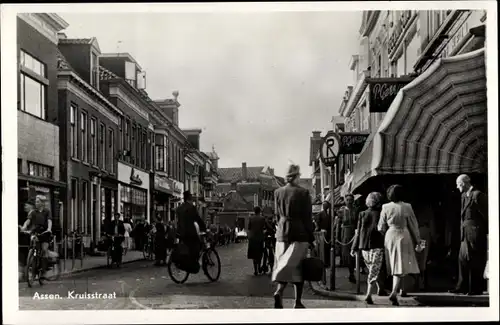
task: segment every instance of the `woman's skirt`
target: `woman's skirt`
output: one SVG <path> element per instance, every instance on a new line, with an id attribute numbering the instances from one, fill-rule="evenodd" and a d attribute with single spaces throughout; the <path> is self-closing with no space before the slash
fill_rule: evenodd
<path id="1" fill-rule="evenodd" d="M 262 240 L 250 239 L 248 242 L 247 258 L 249 259 L 261 261 L 264 251 L 264 241 Z"/>
<path id="2" fill-rule="evenodd" d="M 389 228 L 385 237 L 385 247 L 387 270 L 390 275 L 403 276 L 410 274 L 419 274 L 420 272 L 415 252 L 415 246 L 407 228 L 402 229 L 396 228 Z"/>
<path id="3" fill-rule="evenodd" d="M 299 283 L 303 282 L 302 271 L 302 262 L 307 256 L 309 245 L 307 242 L 295 242 L 289 243 L 281 242 L 277 242 L 275 252 L 275 265 L 272 276 L 272 281 L 278 282 L 295 283 Z"/>
<path id="4" fill-rule="evenodd" d="M 383 248 L 374 248 L 376 249 L 364 250 L 362 252 L 363 259 L 365 264 L 368 269 L 368 275 L 367 282 L 371 284 L 372 283 L 376 282 L 379 276 L 382 266 L 384 250 Z"/>

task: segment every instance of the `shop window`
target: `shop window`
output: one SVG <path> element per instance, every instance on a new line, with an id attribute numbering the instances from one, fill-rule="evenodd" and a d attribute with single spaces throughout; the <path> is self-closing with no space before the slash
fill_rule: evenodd
<path id="1" fill-rule="evenodd" d="M 87 115 L 85 112 L 81 112 L 80 128 L 81 134 L 81 142 L 80 159 L 83 161 L 87 161 L 87 131 Z"/>
<path id="2" fill-rule="evenodd" d="M 71 153 L 71 157 L 72 157 L 76 158 L 77 156 L 78 140 L 77 142 L 77 131 L 76 127 L 77 117 L 77 106 L 72 104 L 70 107 L 70 139 Z"/>
<path id="3" fill-rule="evenodd" d="M 139 189 L 124 185 L 122 185 L 121 190 L 120 196 L 121 202 L 120 202 L 123 206 L 123 218 L 130 218 L 135 220 L 147 217 L 147 191 L 145 190 Z"/>
<path id="4" fill-rule="evenodd" d="M 44 165 L 42 164 L 32 162 L 28 162 L 28 174 L 31 176 L 41 177 L 51 179 L 53 178 L 53 167 Z"/>

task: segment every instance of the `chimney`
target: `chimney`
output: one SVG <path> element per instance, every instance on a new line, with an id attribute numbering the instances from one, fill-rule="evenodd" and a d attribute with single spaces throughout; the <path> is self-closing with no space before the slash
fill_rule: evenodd
<path id="1" fill-rule="evenodd" d="M 248 178 L 247 171 L 247 166 L 246 162 L 243 162 L 242 165 L 242 175 L 243 181 L 247 181 L 247 176 Z"/>
<path id="2" fill-rule="evenodd" d="M 313 138 L 321 138 L 321 131 L 314 131 L 312 132 L 313 134 Z"/>

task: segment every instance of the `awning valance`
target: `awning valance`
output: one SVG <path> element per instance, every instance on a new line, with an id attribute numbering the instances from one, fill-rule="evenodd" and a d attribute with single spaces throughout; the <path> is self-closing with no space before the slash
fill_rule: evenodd
<path id="1" fill-rule="evenodd" d="M 381 174 L 440 174 L 479 173 L 487 171 L 487 115 L 485 55 L 483 49 L 465 54 L 442 59 L 434 63 L 431 67 L 409 84 L 400 90 L 373 138 L 368 140 L 353 169 L 353 191 L 369 177 Z"/>

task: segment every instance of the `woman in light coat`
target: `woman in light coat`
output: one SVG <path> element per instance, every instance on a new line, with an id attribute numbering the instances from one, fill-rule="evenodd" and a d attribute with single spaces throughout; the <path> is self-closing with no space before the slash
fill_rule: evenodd
<path id="1" fill-rule="evenodd" d="M 383 205 L 382 208 L 378 225 L 378 230 L 385 234 L 385 253 L 388 273 L 393 276 L 393 288 L 389 298 L 393 305 L 399 305 L 397 295 L 404 277 L 409 274 L 420 274 L 415 252 L 417 245 L 420 245 L 420 236 L 418 223 L 411 205 L 403 201 L 403 188 L 399 185 L 392 185 L 387 192 L 387 197 L 391 202 Z"/>
<path id="2" fill-rule="evenodd" d="M 130 235 L 132 231 L 132 226 L 130 222 L 130 219 L 126 218 L 124 221 L 125 234 L 124 235 L 125 238 L 123 243 L 124 253 L 122 254 L 126 255 L 127 251 L 133 248 L 131 246 L 132 244 L 132 239 Z"/>

